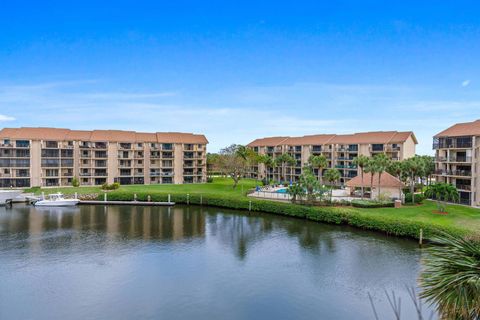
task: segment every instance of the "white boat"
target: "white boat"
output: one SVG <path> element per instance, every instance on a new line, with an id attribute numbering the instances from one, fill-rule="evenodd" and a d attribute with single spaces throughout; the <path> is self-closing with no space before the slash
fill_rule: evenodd
<path id="1" fill-rule="evenodd" d="M 48 195 L 48 199 L 43 199 L 35 202 L 34 204 L 35 206 L 54 207 L 59 207 L 74 206 L 76 205 L 81 201 L 77 199 L 65 199 L 61 193 L 55 193 L 57 194 L 52 194 Z"/>
<path id="2" fill-rule="evenodd" d="M 22 190 L 0 190 L 0 205 L 5 205 L 6 201 L 8 200 L 12 200 L 16 198 L 22 194 Z"/>

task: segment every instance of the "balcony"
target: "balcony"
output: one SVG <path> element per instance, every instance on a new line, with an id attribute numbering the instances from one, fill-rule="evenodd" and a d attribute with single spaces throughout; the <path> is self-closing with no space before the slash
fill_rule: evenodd
<path id="1" fill-rule="evenodd" d="M 386 152 L 397 152 L 401 151 L 401 148 L 398 146 L 395 147 L 391 146 L 386 146 L 385 149 Z"/>
<path id="2" fill-rule="evenodd" d="M 129 150 L 132 149 L 132 145 L 129 143 L 120 143 L 119 145 L 119 149 L 125 150 Z"/>
<path id="3" fill-rule="evenodd" d="M 105 143 L 95 143 L 94 148 L 97 149 L 107 149 L 107 144 Z"/>
<path id="4" fill-rule="evenodd" d="M 29 141 L 16 141 L 16 148 L 29 148 L 30 146 L 30 145 Z"/>
<path id="5" fill-rule="evenodd" d="M 455 176 L 470 177 L 472 176 L 472 172 L 471 171 L 463 170 L 436 170 L 435 173 L 436 175 L 451 176 Z"/>
<path id="6" fill-rule="evenodd" d="M 470 137 L 458 137 L 454 138 L 434 138 L 433 143 L 433 149 L 471 149 L 473 145 L 472 138 Z"/>
<path id="7" fill-rule="evenodd" d="M 336 165 L 335 168 L 342 169 L 357 169 L 357 166 L 351 165 Z"/>
<path id="8" fill-rule="evenodd" d="M 456 187 L 458 190 L 471 191 L 471 185 L 469 185 L 457 184 Z"/>

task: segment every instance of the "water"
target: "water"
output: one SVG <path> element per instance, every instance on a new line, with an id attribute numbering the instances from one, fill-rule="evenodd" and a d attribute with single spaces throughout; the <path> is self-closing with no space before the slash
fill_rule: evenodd
<path id="1" fill-rule="evenodd" d="M 173 208 L 82 206 L 78 208 L 37 209 L 30 206 L 16 206 L 12 209 L 0 208 L 0 319 L 374 319 L 367 294 L 372 294 L 381 319 L 392 319 L 393 314 L 386 301 L 383 290 L 393 290 L 402 296 L 402 313 L 405 319 L 416 319 L 404 286 L 415 286 L 420 266 L 420 252 L 415 242 L 348 228 L 265 214 L 254 214 L 217 208 L 177 206 Z"/>

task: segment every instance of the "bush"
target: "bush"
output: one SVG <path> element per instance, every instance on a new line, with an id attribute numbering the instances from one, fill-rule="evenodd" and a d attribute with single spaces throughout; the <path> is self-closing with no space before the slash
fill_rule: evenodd
<path id="1" fill-rule="evenodd" d="M 390 207 L 394 207 L 394 203 L 391 201 L 382 201 L 364 200 L 353 200 L 351 203 L 353 207 L 362 208 L 375 208 Z"/>
<path id="2" fill-rule="evenodd" d="M 115 190 L 119 188 L 120 187 L 120 183 L 116 182 L 111 184 L 105 183 L 101 186 L 102 191 L 103 190 Z"/>
<path id="3" fill-rule="evenodd" d="M 73 187 L 79 187 L 80 185 L 78 178 L 76 176 L 74 177 L 73 178 L 71 183 Z"/>
<path id="4" fill-rule="evenodd" d="M 206 182 L 209 183 L 213 183 L 213 178 L 212 177 L 208 177 Z"/>
<path id="5" fill-rule="evenodd" d="M 452 227 L 433 225 L 427 222 L 413 221 L 395 216 L 393 209 L 391 215 L 375 216 L 371 216 L 361 211 L 355 209 L 344 207 L 323 207 L 307 206 L 250 198 L 240 198 L 232 196 L 218 195 L 210 195 L 190 194 L 188 198 L 186 194 L 182 193 L 171 193 L 171 200 L 177 204 L 205 205 L 232 209 L 249 210 L 250 205 L 252 211 L 269 213 L 282 215 L 322 222 L 336 224 L 345 224 L 365 229 L 382 231 L 388 234 L 418 238 L 422 228 L 425 239 L 428 239 L 443 232 L 463 236 L 467 235 L 465 231 Z M 152 201 L 159 202 L 165 202 L 168 198 L 168 194 L 155 192 L 150 193 L 142 192 L 137 192 L 137 201 L 147 201 L 149 195 Z M 109 200 L 114 201 L 132 201 L 134 197 L 134 192 L 115 191 L 109 194 Z M 382 206 L 393 206 L 392 202 L 387 203 L 381 203 Z M 98 200 L 104 200 L 100 194 Z M 352 201 L 353 205 L 360 200 Z M 375 206 L 370 206 L 367 208 L 375 208 Z M 370 204 L 369 200 L 365 201 Z"/>
<path id="6" fill-rule="evenodd" d="M 425 196 L 422 194 L 415 194 L 414 199 L 414 203 L 419 204 L 420 204 L 425 200 Z M 412 203 L 412 197 L 411 193 L 407 193 L 405 196 L 405 204 Z"/>

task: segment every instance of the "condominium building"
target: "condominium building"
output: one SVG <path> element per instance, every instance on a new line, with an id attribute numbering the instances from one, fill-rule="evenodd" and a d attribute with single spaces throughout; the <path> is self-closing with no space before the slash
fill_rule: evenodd
<path id="1" fill-rule="evenodd" d="M 354 165 L 353 160 L 360 155 L 371 156 L 381 153 L 385 153 L 390 158 L 394 160 L 402 160 L 414 156 L 417 142 L 414 132 L 405 132 L 390 131 L 386 132 L 368 132 L 342 135 L 328 134 L 311 135 L 299 137 L 268 137 L 255 140 L 247 145 L 260 154 L 266 154 L 274 159 L 284 153 L 290 154 L 297 162 L 293 167 L 286 164 L 268 169 L 264 164 L 259 164 L 252 169 L 252 177 L 263 179 L 265 177 L 279 181 L 297 181 L 311 155 L 324 155 L 328 161 L 328 168 L 337 168 L 341 173 L 340 185 L 344 185 L 348 181 L 358 175 L 358 168 Z M 318 177 L 318 169 L 314 169 L 315 173 Z"/>
<path id="2" fill-rule="evenodd" d="M 200 183 L 206 181 L 206 146 L 208 142 L 204 135 L 171 132 L 143 133 L 131 131 L 111 130 L 100 130 L 86 131 L 52 128 L 5 128 L 0 131 L 0 187 L 71 186 L 73 178 L 77 177 L 81 185 L 100 185 L 104 183 L 137 184 L 165 184 Z"/>
<path id="3" fill-rule="evenodd" d="M 433 148 L 435 151 L 435 156 L 436 166 L 435 177 L 438 182 L 445 182 L 456 186 L 459 191 L 460 197 L 460 203 L 468 205 L 476 206 L 480 205 L 480 200 L 477 195 L 480 188 L 479 170 L 480 160 L 479 154 L 480 140 L 480 120 L 472 122 L 456 124 L 434 136 L 433 141 Z"/>

